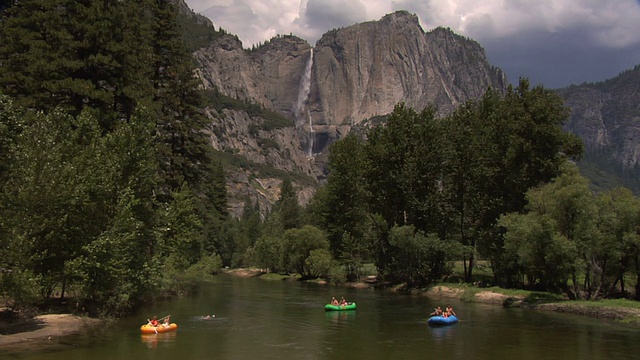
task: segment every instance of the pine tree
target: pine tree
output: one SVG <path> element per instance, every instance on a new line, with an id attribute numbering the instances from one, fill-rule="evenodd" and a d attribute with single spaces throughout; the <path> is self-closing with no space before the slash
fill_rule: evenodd
<path id="1" fill-rule="evenodd" d="M 284 230 L 296 228 L 300 227 L 301 213 L 301 209 L 299 204 L 297 195 L 289 178 L 285 178 L 283 181 L 281 186 L 280 197 L 276 204 L 276 210 L 281 220 Z"/>
<path id="2" fill-rule="evenodd" d="M 95 109 L 105 130 L 112 129 L 116 120 L 130 118 L 137 104 L 149 98 L 147 92 L 150 75 L 150 26 L 152 20 L 142 1 L 126 2 L 110 0 L 93 1 L 83 0 L 34 0 L 18 2 L 5 11 L 3 30 L 0 34 L 0 58 L 3 62 L 0 72 L 0 89 L 26 107 L 46 111 L 61 106 L 73 115 L 78 115 L 86 106 Z"/>

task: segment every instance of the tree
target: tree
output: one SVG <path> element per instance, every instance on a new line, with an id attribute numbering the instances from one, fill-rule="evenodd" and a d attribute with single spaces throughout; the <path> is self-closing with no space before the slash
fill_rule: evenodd
<path id="1" fill-rule="evenodd" d="M 250 261 L 255 265 L 273 272 L 285 271 L 283 256 L 284 258 L 283 240 L 279 238 L 271 236 L 263 236 L 252 246 L 250 252 L 251 256 Z"/>
<path id="2" fill-rule="evenodd" d="M 595 286 L 586 286 L 587 296 L 597 298 L 602 295 L 606 296 L 614 293 L 617 284 L 620 284 L 621 293 L 625 294 L 625 285 L 624 276 L 627 271 L 632 270 L 637 276 L 638 250 L 638 240 L 637 235 L 640 231 L 640 201 L 626 188 L 615 188 L 597 196 L 595 200 L 597 215 L 593 224 L 596 231 L 593 237 L 591 248 L 587 254 L 590 261 L 587 265 L 585 282 L 592 277 Z"/>
<path id="3" fill-rule="evenodd" d="M 424 234 L 423 232 L 417 231 L 414 227 L 410 226 L 396 226 L 391 229 L 389 235 L 389 244 L 394 254 L 393 258 L 388 266 L 392 279 L 398 282 L 404 282 L 410 287 L 427 285 L 435 281 L 439 280 L 450 272 L 450 268 L 448 268 L 447 261 L 454 259 L 458 254 L 455 243 L 442 241 L 434 234 Z"/>
<path id="4" fill-rule="evenodd" d="M 329 250 L 329 244 L 325 234 L 319 229 L 310 225 L 306 225 L 300 229 L 290 229 L 285 232 L 283 238 L 283 267 L 286 271 L 299 273 L 304 278 L 314 278 L 316 275 L 313 269 L 308 266 L 312 262 L 306 262 L 313 250 L 321 250 L 319 249 Z"/>
<path id="5" fill-rule="evenodd" d="M 587 241 L 593 237 L 592 225 L 594 217 L 590 207 L 592 199 L 587 180 L 580 176 L 575 166 L 567 162 L 562 169 L 562 173 L 550 183 L 540 187 L 531 189 L 527 194 L 528 201 L 526 214 L 513 213 L 502 217 L 499 223 L 506 229 L 505 238 L 505 258 L 513 264 L 517 264 L 521 273 L 526 274 L 528 286 L 545 290 L 561 289 L 572 298 L 576 298 L 576 272 L 580 260 L 585 259 L 587 264 L 591 262 L 584 257 L 592 247 Z M 514 268 L 501 268 L 501 274 L 513 273 Z M 574 281 L 574 291 L 570 290 L 567 283 L 570 277 Z"/>
<path id="6" fill-rule="evenodd" d="M 144 103 L 150 99 L 147 89 L 151 76 L 149 39 L 151 19 L 145 1 L 125 2 L 109 0 L 93 1 L 49 0 L 36 0 L 17 3 L 6 10 L 3 30 L 0 34 L 0 58 L 4 60 L 0 71 L 0 88 L 25 107 L 48 111 L 60 106 L 74 116 L 87 107 L 97 109 L 102 126 L 106 129 L 111 130 L 115 121 L 130 118 L 138 103 Z"/>
<path id="7" fill-rule="evenodd" d="M 495 226 L 498 218 L 503 214 L 522 211 L 526 204 L 526 194 L 528 189 L 545 184 L 560 174 L 561 167 L 567 159 L 576 159 L 581 155 L 583 148 L 582 142 L 575 136 L 563 131 L 562 124 L 568 117 L 568 110 L 564 107 L 562 99 L 555 93 L 540 86 L 530 89 L 528 80 L 522 78 L 517 88 L 509 87 L 505 96 L 500 96 L 494 91 L 488 91 L 472 109 L 479 122 L 478 126 L 489 130 L 482 130 L 480 139 L 486 142 L 484 159 L 478 165 L 476 174 L 488 176 L 480 184 L 484 199 L 476 197 L 482 207 L 475 232 L 478 235 L 476 245 L 480 254 L 491 260 L 498 281 L 504 275 L 501 271 L 503 240 L 500 228 Z"/>
<path id="8" fill-rule="evenodd" d="M 478 241 L 494 225 L 490 218 L 496 202 L 492 197 L 497 168 L 491 166 L 491 162 L 498 156 L 496 146 L 492 141 L 494 128 L 491 116 L 482 115 L 483 106 L 494 102 L 496 93 L 490 91 L 485 97 L 482 105 L 470 101 L 461 106 L 452 114 L 443 120 L 442 125 L 447 129 L 443 135 L 443 151 L 441 191 L 442 201 L 446 204 L 443 219 L 452 219 L 445 229 L 448 238 L 455 238 L 466 250 L 463 255 L 464 281 L 471 282 Z"/>
<path id="9" fill-rule="evenodd" d="M 289 178 L 285 178 L 282 182 L 280 192 L 280 197 L 275 206 L 275 211 L 279 217 L 285 230 L 296 228 L 300 227 L 301 219 L 301 208 L 299 204 L 297 195 Z"/>
<path id="10" fill-rule="evenodd" d="M 349 135 L 331 145 L 329 156 L 329 172 L 326 188 L 316 194 L 313 205 L 318 212 L 314 218 L 319 220 L 322 228 L 326 229 L 334 256 L 338 257 L 342 251 L 342 240 L 344 236 L 349 236 L 355 239 L 361 238 L 363 231 L 363 225 L 367 215 L 365 188 L 366 179 L 364 173 L 363 143 L 354 135 Z"/>

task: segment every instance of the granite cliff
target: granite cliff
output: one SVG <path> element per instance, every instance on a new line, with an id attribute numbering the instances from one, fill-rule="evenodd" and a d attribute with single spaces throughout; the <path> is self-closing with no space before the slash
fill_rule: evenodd
<path id="1" fill-rule="evenodd" d="M 565 127 L 569 131 L 579 136 L 585 143 L 585 147 L 590 151 L 607 153 L 612 161 L 626 168 L 632 168 L 640 164 L 640 65 L 632 69 L 624 72 L 616 77 L 603 82 L 590 84 L 575 85 L 558 91 L 565 100 L 567 106 L 571 108 L 571 116 Z"/>
<path id="2" fill-rule="evenodd" d="M 438 28 L 425 33 L 420 26 L 417 16 L 400 10 L 377 20 L 326 32 L 313 48 L 305 41 L 294 36 L 278 36 L 256 49 L 247 52 L 235 35 L 228 35 L 195 52 L 194 56 L 200 65 L 200 74 L 206 88 L 214 88 L 228 96 L 260 105 L 278 112 L 290 119 L 300 134 L 315 133 L 314 138 L 300 136 L 301 146 L 312 154 L 323 153 L 332 141 L 349 132 L 350 127 L 372 117 L 390 113 L 397 103 L 402 102 L 420 110 L 428 104 L 435 104 L 445 114 L 467 99 L 479 97 L 489 86 L 502 89 L 508 84 L 503 73 L 488 63 L 484 51 L 477 42 L 454 34 L 450 29 Z"/>
<path id="3" fill-rule="evenodd" d="M 227 109 L 220 111 L 206 109 L 212 121 L 212 144 L 216 150 L 244 157 L 254 163 L 269 166 L 291 173 L 303 174 L 314 181 L 324 176 L 324 161 L 329 144 L 350 132 L 353 127 L 372 117 L 389 114 L 400 101 L 419 110 L 434 103 L 442 114 L 447 113 L 466 100 L 480 97 L 488 87 L 504 89 L 508 82 L 501 70 L 490 65 L 483 49 L 477 42 L 453 33 L 450 29 L 438 28 L 424 33 L 416 16 L 405 11 L 389 14 L 380 19 L 326 32 L 313 47 L 304 40 L 292 35 L 278 36 L 255 49 L 247 50 L 235 35 L 225 34 L 193 53 L 204 88 L 241 101 L 255 104 L 278 113 L 289 121 L 289 126 L 271 129 L 261 125 L 266 121 L 241 110 Z M 265 195 L 269 191 L 248 185 L 244 187 L 240 184 L 262 175 L 246 172 L 244 176 L 230 175 L 232 179 L 245 179 L 233 184 L 231 198 L 236 198 L 235 213 L 247 198 L 261 202 L 261 207 L 270 207 L 267 198 L 277 198 L 278 184 L 271 187 L 275 194 Z M 311 197 L 315 184 L 297 182 L 302 204 Z"/>

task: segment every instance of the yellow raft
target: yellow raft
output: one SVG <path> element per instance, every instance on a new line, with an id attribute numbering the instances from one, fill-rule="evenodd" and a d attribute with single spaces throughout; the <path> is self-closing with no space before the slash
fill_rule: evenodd
<path id="1" fill-rule="evenodd" d="M 143 334 L 149 334 L 162 333 L 176 330 L 178 328 L 177 324 L 173 323 L 171 323 L 171 324 L 167 326 L 160 324 L 159 325 L 154 327 L 153 325 L 147 324 L 141 326 L 140 329 Z"/>

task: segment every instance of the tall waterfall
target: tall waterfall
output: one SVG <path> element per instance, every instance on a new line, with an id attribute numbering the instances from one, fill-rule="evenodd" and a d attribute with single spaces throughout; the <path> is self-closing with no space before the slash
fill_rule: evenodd
<path id="1" fill-rule="evenodd" d="M 296 128 L 301 135 L 305 135 L 308 148 L 308 155 L 313 156 L 314 133 L 312 119 L 307 105 L 310 93 L 311 75 L 313 60 L 313 49 L 310 49 L 310 54 L 306 64 L 304 72 L 300 82 L 298 96 L 294 111 Z M 305 133 L 305 126 L 308 125 L 308 129 Z"/>

